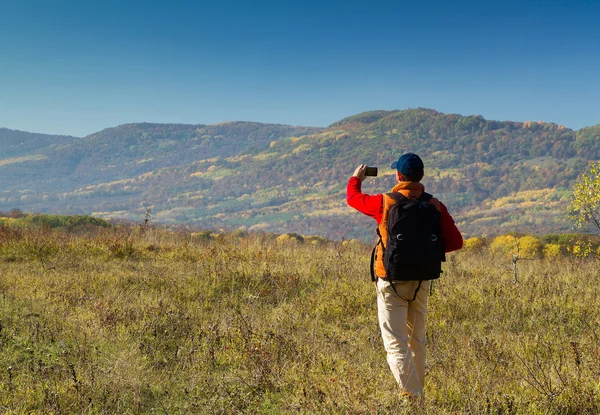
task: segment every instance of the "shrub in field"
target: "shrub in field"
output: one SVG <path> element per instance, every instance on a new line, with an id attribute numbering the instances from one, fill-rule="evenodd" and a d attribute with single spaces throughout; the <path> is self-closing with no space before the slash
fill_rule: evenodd
<path id="1" fill-rule="evenodd" d="M 207 241 L 213 239 L 214 239 L 214 237 L 211 232 L 207 230 L 208 231 L 195 232 L 191 232 L 190 237 L 194 240 L 203 241 Z"/>
<path id="2" fill-rule="evenodd" d="M 341 243 L 342 247 L 357 249 L 363 248 L 365 245 L 361 242 L 355 239 L 349 239 L 351 240 L 346 240 Z"/>
<path id="3" fill-rule="evenodd" d="M 583 241 L 575 244 L 567 249 L 567 250 L 575 256 L 581 258 L 586 258 L 590 256 L 590 255 L 594 253 L 594 247 L 589 243 L 585 241 Z"/>
<path id="4" fill-rule="evenodd" d="M 281 244 L 296 244 L 303 243 L 305 239 L 301 236 L 295 233 L 286 233 L 288 234 L 283 234 L 277 237 L 276 241 Z"/>
<path id="5" fill-rule="evenodd" d="M 547 235 L 541 238 L 542 241 L 547 244 L 556 244 L 560 245 L 563 252 L 573 255 L 581 256 L 582 252 L 584 257 L 596 251 L 600 246 L 600 236 L 589 234 L 565 234 L 563 235 Z"/>
<path id="6" fill-rule="evenodd" d="M 530 235 L 526 235 L 519 237 L 511 235 L 496 236 L 490 245 L 490 252 L 498 254 L 498 253 L 512 255 L 517 255 L 522 258 L 535 258 L 541 255 L 543 246 L 539 239 Z"/>
<path id="7" fill-rule="evenodd" d="M 332 242 L 327 239 L 319 236 L 305 236 L 304 238 L 304 242 L 310 244 L 318 246 L 322 246 Z"/>
<path id="8" fill-rule="evenodd" d="M 484 248 L 486 243 L 484 239 L 479 237 L 471 237 L 464 241 L 463 250 L 467 252 L 479 252 Z"/>
<path id="9" fill-rule="evenodd" d="M 232 232 L 232 236 L 239 238 L 244 238 L 248 236 L 248 231 L 246 227 L 241 227 Z"/>
<path id="10" fill-rule="evenodd" d="M 563 254 L 563 250 L 560 244 L 546 244 L 543 249 L 543 253 L 544 257 L 549 258 L 557 258 Z"/>
<path id="11" fill-rule="evenodd" d="M 517 238 L 512 235 L 501 235 L 503 236 L 498 236 L 494 238 L 490 245 L 490 251 L 493 253 L 498 253 L 509 254 L 516 250 L 515 249 Z"/>
<path id="12" fill-rule="evenodd" d="M 542 245 L 538 238 L 530 235 L 525 235 L 525 236 L 518 238 L 517 242 L 519 250 L 519 254 L 523 257 L 528 258 L 533 258 L 537 257 L 541 254 L 542 250 Z"/>

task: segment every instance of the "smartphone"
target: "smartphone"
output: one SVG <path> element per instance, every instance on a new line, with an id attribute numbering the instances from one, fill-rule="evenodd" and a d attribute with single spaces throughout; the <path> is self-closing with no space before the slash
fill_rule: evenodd
<path id="1" fill-rule="evenodd" d="M 365 173 L 366 176 L 377 176 L 378 174 L 378 168 L 376 167 L 367 167 Z"/>

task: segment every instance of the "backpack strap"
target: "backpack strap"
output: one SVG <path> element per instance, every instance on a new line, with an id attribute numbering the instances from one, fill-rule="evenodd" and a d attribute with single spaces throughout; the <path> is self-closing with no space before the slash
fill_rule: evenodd
<path id="1" fill-rule="evenodd" d="M 420 201 L 424 202 L 428 202 L 434 197 L 430 194 L 425 192 L 424 191 L 418 199 Z"/>
<path id="2" fill-rule="evenodd" d="M 415 300 L 418 292 L 421 286 L 422 282 L 422 280 L 419 280 L 419 283 L 414 293 L 414 295 L 412 299 L 410 300 L 399 295 L 394 285 L 393 281 L 390 281 L 390 284 L 394 292 L 398 297 L 407 302 L 411 302 Z"/>
<path id="3" fill-rule="evenodd" d="M 377 281 L 377 277 L 375 274 L 375 264 L 376 250 L 378 245 L 381 244 L 382 246 L 382 253 L 384 248 L 384 247 L 381 234 L 379 230 L 379 228 L 377 228 L 377 234 L 379 238 L 378 242 L 377 243 L 374 247 L 371 254 L 371 264 L 370 269 L 371 277 L 371 281 L 376 283 Z"/>

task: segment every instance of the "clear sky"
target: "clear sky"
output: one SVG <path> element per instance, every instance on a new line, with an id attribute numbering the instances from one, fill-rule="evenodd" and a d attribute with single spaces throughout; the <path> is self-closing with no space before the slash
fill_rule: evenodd
<path id="1" fill-rule="evenodd" d="M 600 0 L 490 0 L 332 1 L 294 0 L 132 1 L 0 0 L 0 127 L 39 132 L 81 136 L 127 122 L 211 123 L 238 120 L 324 127 L 347 116 L 369 110 L 426 107 L 449 113 L 482 114 L 486 119 L 554 122 L 575 129 L 600 123 Z"/>

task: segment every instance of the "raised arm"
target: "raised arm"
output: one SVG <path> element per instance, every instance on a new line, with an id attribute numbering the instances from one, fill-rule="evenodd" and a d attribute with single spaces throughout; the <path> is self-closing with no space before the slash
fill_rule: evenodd
<path id="1" fill-rule="evenodd" d="M 375 195 L 368 195 L 361 192 L 362 181 L 365 177 L 364 172 L 366 168 L 366 165 L 361 165 L 355 170 L 354 175 L 348 180 L 346 199 L 348 204 L 360 212 L 375 219 L 378 224 L 381 220 L 383 207 L 383 195 L 379 194 Z"/>

